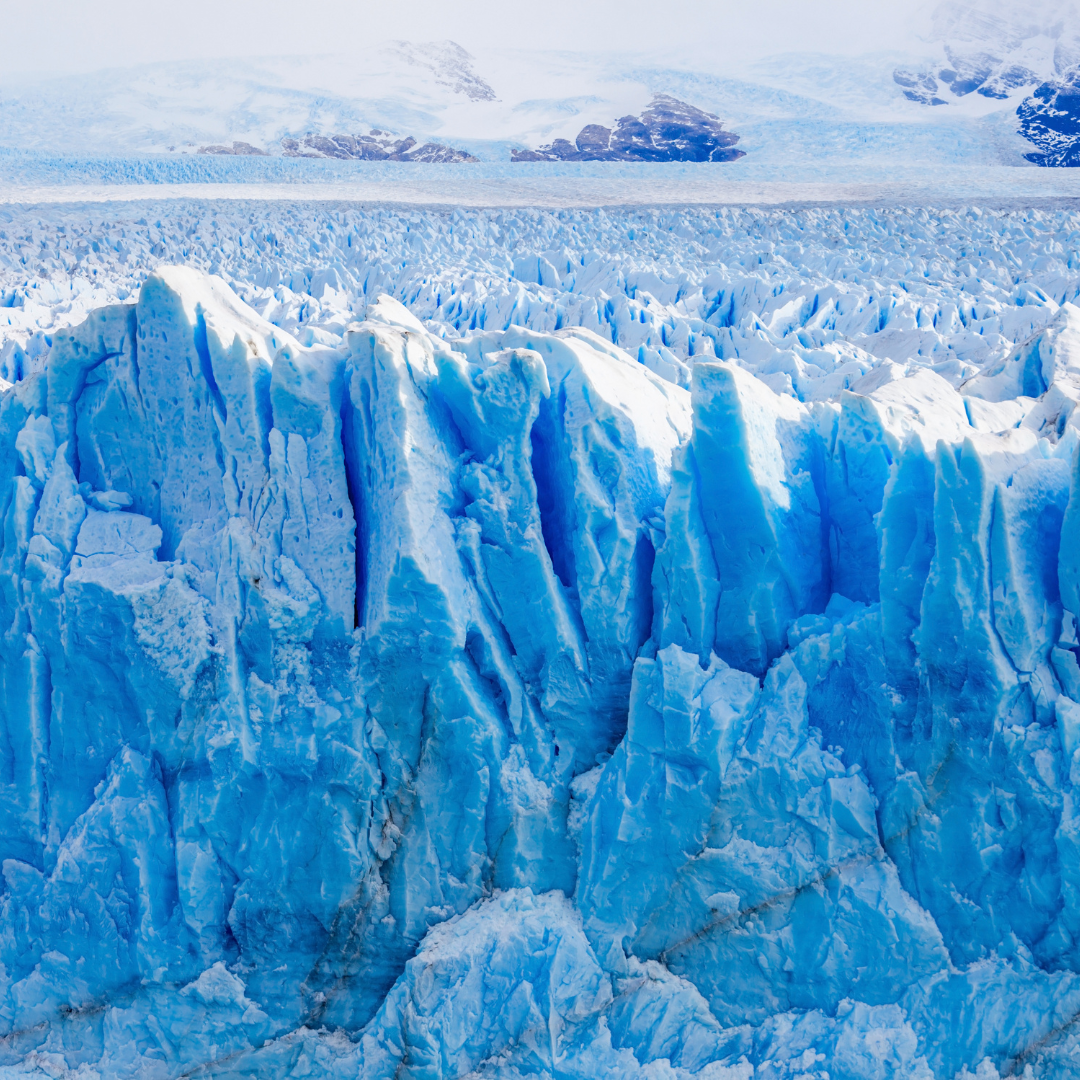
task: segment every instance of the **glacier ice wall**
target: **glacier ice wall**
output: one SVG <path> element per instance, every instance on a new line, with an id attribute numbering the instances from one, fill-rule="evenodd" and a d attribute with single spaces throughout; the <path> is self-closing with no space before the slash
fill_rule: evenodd
<path id="1" fill-rule="evenodd" d="M 1080 641 L 1080 412 L 1080 308 L 1033 304 L 1034 332 L 951 382 L 952 369 L 883 360 L 829 395 L 782 393 L 739 360 L 696 356 L 682 380 L 665 379 L 593 329 L 513 325 L 442 335 L 391 297 L 372 298 L 331 342 L 302 341 L 246 304 L 221 279 L 172 265 L 147 276 L 133 303 L 104 306 L 51 337 L 49 353 L 0 397 L 3 532 L 0 553 L 0 1070 L 6 1075 L 151 1076 L 879 1078 L 1080 1074 Z"/>

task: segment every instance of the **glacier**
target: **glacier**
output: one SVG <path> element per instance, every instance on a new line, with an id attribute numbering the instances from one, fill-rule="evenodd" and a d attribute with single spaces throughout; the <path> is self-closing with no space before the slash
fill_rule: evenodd
<path id="1" fill-rule="evenodd" d="M 1080 1076 L 1080 305 L 1080 223 L 1072 210 L 679 209 L 507 211 L 179 203 L 156 207 L 0 210 L 0 536 L 0 1077 L 692 1078 L 735 1080 Z"/>

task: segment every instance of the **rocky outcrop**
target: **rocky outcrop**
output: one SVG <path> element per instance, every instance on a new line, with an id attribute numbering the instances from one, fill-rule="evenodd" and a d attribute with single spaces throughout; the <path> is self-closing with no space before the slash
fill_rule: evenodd
<path id="1" fill-rule="evenodd" d="M 552 143 L 534 150 L 512 151 L 513 161 L 638 161 L 655 162 L 674 161 L 725 162 L 744 157 L 744 152 L 733 148 L 740 136 L 723 129 L 723 123 L 715 116 L 666 94 L 656 94 L 648 108 L 639 116 L 627 115 L 617 120 L 614 129 L 597 124 L 586 125 L 578 135 L 574 145 L 566 139 L 557 139 Z"/>
<path id="2" fill-rule="evenodd" d="M 939 87 L 937 79 L 934 74 L 897 68 L 893 74 L 893 81 L 902 88 L 904 96 L 909 100 L 928 105 L 943 105 L 948 103 L 939 96 Z"/>
<path id="3" fill-rule="evenodd" d="M 1024 156 L 1030 161 L 1043 167 L 1074 167 L 1080 165 L 1080 67 L 1075 67 L 1059 80 L 1045 82 L 1037 88 L 1032 96 L 1022 103 L 1017 112 L 1020 124 L 1018 133 L 1036 145 L 1037 150 Z"/>
<path id="4" fill-rule="evenodd" d="M 383 160 L 435 163 L 475 162 L 479 159 L 462 150 L 432 142 L 420 144 L 412 137 L 401 138 L 380 129 L 372 129 L 368 135 L 350 135 L 338 134 L 327 136 L 308 134 L 302 139 L 286 138 L 281 141 L 285 157 L 329 158 L 376 161 Z"/>
<path id="5" fill-rule="evenodd" d="M 246 142 L 240 141 L 234 141 L 231 146 L 219 145 L 210 145 L 198 148 L 197 154 L 239 156 L 269 156 L 267 152 Z"/>
<path id="6" fill-rule="evenodd" d="M 914 71 L 898 68 L 893 72 L 893 79 L 909 100 L 928 105 L 948 104 L 946 93 L 957 99 L 974 92 L 989 98 L 1006 100 L 1014 90 L 1038 82 L 1037 74 L 1028 68 L 988 53 L 960 54 L 946 46 L 948 64 L 937 70 Z"/>

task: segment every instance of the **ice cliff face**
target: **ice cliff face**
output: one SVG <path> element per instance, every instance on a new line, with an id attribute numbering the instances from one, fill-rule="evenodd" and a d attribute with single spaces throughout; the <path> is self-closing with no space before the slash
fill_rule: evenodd
<path id="1" fill-rule="evenodd" d="M 0 398 L 2 498 L 0 702 L 0 1061 L 16 1075 L 462 1077 L 928 1077 L 1075 1074 L 1080 1003 L 1080 644 L 1079 309 L 1065 303 L 1043 329 L 956 389 L 937 372 L 885 363 L 827 401 L 781 395 L 735 362 L 698 357 L 684 389 L 589 330 L 478 329 L 444 341 L 390 297 L 373 302 L 334 347 L 302 344 L 247 306 L 217 277 L 168 266 L 147 277 L 134 304 L 107 306 L 53 339 L 47 363 Z"/>

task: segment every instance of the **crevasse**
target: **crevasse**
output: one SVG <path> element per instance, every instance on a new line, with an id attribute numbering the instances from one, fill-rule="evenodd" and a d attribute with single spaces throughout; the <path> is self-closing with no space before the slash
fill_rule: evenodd
<path id="1" fill-rule="evenodd" d="M 303 345 L 244 305 L 218 277 L 170 266 L 147 277 L 136 304 L 106 307 L 54 338 L 47 363 L 1 396 L 0 704 L 0 1073 L 59 1076 L 560 1077 L 930 1077 L 1080 1074 L 1080 664 L 1080 482 L 1077 471 L 1080 309 L 1064 303 L 1046 329 L 956 388 L 931 369 L 882 364 L 831 400 L 799 402 L 724 359 L 695 362 L 686 390 L 586 329 L 473 331 L 446 342 L 385 296 L 335 346 Z"/>

